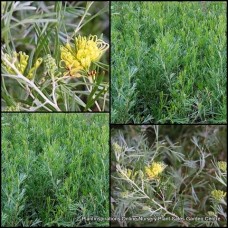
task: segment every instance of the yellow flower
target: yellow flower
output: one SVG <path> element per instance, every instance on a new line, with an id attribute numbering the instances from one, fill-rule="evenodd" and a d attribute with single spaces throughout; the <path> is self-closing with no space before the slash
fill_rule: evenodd
<path id="1" fill-rule="evenodd" d="M 80 63 L 73 54 L 72 50 L 69 43 L 67 43 L 65 47 L 63 46 L 60 47 L 61 55 L 61 63 L 62 61 L 65 65 L 65 67 L 68 71 L 71 76 L 75 75 L 78 71 L 82 70 L 83 68 Z"/>
<path id="2" fill-rule="evenodd" d="M 220 190 L 213 190 L 211 193 L 212 197 L 217 200 L 219 201 L 224 200 L 222 199 L 226 196 L 226 192 L 224 192 Z"/>
<path id="3" fill-rule="evenodd" d="M 91 63 L 91 62 L 95 62 L 99 60 L 100 56 L 101 57 L 105 50 L 107 50 L 109 45 L 103 41 L 97 38 L 97 36 L 92 36 L 90 35 L 88 39 L 88 40 L 84 37 L 79 36 L 79 37 L 75 39 L 75 41 L 77 52 L 77 58 L 82 64 L 84 68 L 88 69 Z"/>
<path id="4" fill-rule="evenodd" d="M 123 169 L 123 174 L 127 176 L 129 179 L 133 173 L 134 172 L 130 169 Z"/>
<path id="5" fill-rule="evenodd" d="M 28 61 L 29 57 L 26 53 L 20 51 L 19 53 L 15 52 L 14 51 L 13 56 L 11 56 L 8 54 L 7 53 L 5 54 L 4 55 L 8 61 L 14 65 L 18 70 L 21 74 L 24 74 L 27 66 L 28 65 Z M 29 70 L 29 72 L 27 76 L 30 80 L 31 79 L 35 70 L 39 67 L 42 62 L 42 58 L 38 58 L 35 63 L 33 67 Z M 6 70 L 11 74 L 15 74 L 14 70 L 9 66 L 8 66 L 6 62 L 3 61 L 3 65 L 4 65 Z"/>
<path id="6" fill-rule="evenodd" d="M 122 151 L 122 147 L 115 142 L 113 144 L 113 150 L 117 153 L 121 153 Z"/>
<path id="7" fill-rule="evenodd" d="M 132 170 L 131 169 L 127 169 L 127 174 L 128 178 L 130 178 L 132 174 Z"/>
<path id="8" fill-rule="evenodd" d="M 20 111 L 20 103 L 18 103 L 14 106 L 9 106 L 4 109 L 4 111 Z"/>
<path id="9" fill-rule="evenodd" d="M 158 177 L 163 171 L 166 167 L 166 165 L 164 163 L 160 162 L 154 162 L 149 166 L 145 167 L 145 172 L 150 180 L 153 179 L 157 179 Z"/>
<path id="10" fill-rule="evenodd" d="M 19 61 L 16 66 L 22 74 L 23 74 L 27 66 L 28 62 L 29 56 L 25 54 L 26 53 L 20 51 L 17 55 L 19 57 Z"/>
<path id="11" fill-rule="evenodd" d="M 97 36 L 92 36 L 91 34 L 88 38 L 84 37 L 83 37 L 79 36 L 75 38 L 74 48 L 68 43 L 64 46 L 60 46 L 61 56 L 61 60 L 65 65 L 65 67 L 68 71 L 71 76 L 75 76 L 75 74 L 81 70 L 85 70 L 88 71 L 90 67 L 92 62 L 97 62 L 106 50 L 108 49 L 109 45 L 102 40 L 97 38 Z"/>
<path id="12" fill-rule="evenodd" d="M 5 56 L 7 60 L 11 63 L 15 65 L 15 66 L 21 74 L 24 74 L 24 72 L 27 66 L 28 62 L 28 60 L 29 56 L 25 54 L 26 53 L 20 51 L 19 53 L 15 52 L 14 51 L 13 56 L 10 56 L 10 55 L 6 53 Z M 15 74 L 14 70 L 3 61 L 3 64 L 8 72 L 11 74 Z"/>
<path id="13" fill-rule="evenodd" d="M 227 168 L 227 162 L 223 161 L 219 161 L 218 164 L 219 169 L 225 172 L 226 172 Z"/>
<path id="14" fill-rule="evenodd" d="M 207 214 L 212 217 L 212 216 L 216 216 L 215 212 L 211 211 L 208 211 Z"/>
<path id="15" fill-rule="evenodd" d="M 41 64 L 42 62 L 42 58 L 38 58 L 35 63 L 33 67 L 30 69 L 27 77 L 30 79 L 32 79 L 34 75 L 34 73 Z"/>

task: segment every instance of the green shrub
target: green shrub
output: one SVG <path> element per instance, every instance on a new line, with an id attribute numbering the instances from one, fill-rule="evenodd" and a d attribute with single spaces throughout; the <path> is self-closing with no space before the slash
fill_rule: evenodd
<path id="1" fill-rule="evenodd" d="M 88 217 L 92 216 L 105 217 L 109 217 L 109 196 L 108 192 L 109 174 L 109 152 L 108 143 L 109 137 L 108 118 L 108 114 L 87 114 L 83 115 L 77 114 L 3 114 L 2 119 L 2 212 L 2 226 L 76 226 L 89 224 L 89 222 L 83 221 L 83 217 Z"/>
<path id="2" fill-rule="evenodd" d="M 205 3 L 193 2 L 139 2 L 113 2 L 111 7 L 112 23 L 111 29 L 112 43 L 112 70 L 112 89 L 112 115 L 111 119 L 113 123 L 219 123 L 226 123 L 226 78 L 227 70 L 226 13 L 226 2 L 209 2 Z"/>
<path id="3" fill-rule="evenodd" d="M 227 147 L 226 136 L 227 127 L 222 125 L 212 126 L 208 125 L 200 126 L 184 126 L 156 125 L 136 126 L 128 125 L 123 128 L 118 130 L 113 127 L 111 134 L 112 143 L 111 202 L 111 215 L 116 218 L 117 222 L 112 222 L 112 226 L 131 227 L 222 227 L 226 225 L 227 215 L 226 186 L 227 188 L 227 166 L 226 149 Z"/>

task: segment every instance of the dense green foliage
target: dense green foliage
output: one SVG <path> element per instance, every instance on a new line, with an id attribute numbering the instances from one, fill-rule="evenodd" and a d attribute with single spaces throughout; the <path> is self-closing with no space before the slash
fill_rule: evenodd
<path id="1" fill-rule="evenodd" d="M 108 192 L 109 180 L 109 153 L 108 143 L 109 137 L 108 118 L 108 114 L 87 114 L 83 115 L 77 114 L 3 114 L 2 119 L 2 158 L 1 171 L 2 179 L 1 202 L 2 214 L 1 226 L 72 226 L 77 226 L 89 223 L 81 220 L 83 216 L 90 216 L 109 217 L 109 196 Z M 109 224 L 104 222 L 99 225 Z"/>
<path id="2" fill-rule="evenodd" d="M 219 125 L 214 126 L 210 125 L 199 126 L 181 125 L 176 126 L 164 125 L 145 125 L 140 126 L 126 125 L 118 129 L 113 125 L 111 133 L 112 145 L 111 200 L 112 216 L 120 219 L 119 221 L 113 222 L 113 226 L 130 227 L 221 227 L 225 226 L 227 218 L 227 202 L 226 200 L 227 172 L 226 168 L 227 164 L 227 143 L 226 139 L 227 127 Z M 149 173 L 147 167 L 152 164 L 151 174 Z M 133 216 L 136 220 L 130 220 Z M 165 166 L 165 170 L 160 168 Z"/>
<path id="3" fill-rule="evenodd" d="M 226 81 L 227 67 L 226 16 L 226 2 L 139 2 L 112 2 L 111 10 L 112 20 L 111 32 L 112 40 L 112 80 L 112 86 L 111 90 L 112 96 L 112 123 L 140 123 L 144 122 L 157 123 L 226 123 Z"/>

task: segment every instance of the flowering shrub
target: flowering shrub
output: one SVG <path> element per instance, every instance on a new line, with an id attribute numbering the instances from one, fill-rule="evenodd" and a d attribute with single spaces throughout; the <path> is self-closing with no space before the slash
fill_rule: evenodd
<path id="1" fill-rule="evenodd" d="M 53 7 L 52 2 L 2 2 L 2 23 L 3 27 L 2 40 L 3 44 L 2 53 L 2 79 L 3 83 L 2 92 L 2 110 L 7 111 L 108 111 L 109 101 L 108 59 L 107 50 L 109 49 L 108 38 L 108 2 L 55 2 Z M 15 19 L 22 21 L 18 24 L 14 24 L 12 17 L 13 12 Z M 93 30 L 94 24 L 99 24 L 100 26 Z M 68 24 L 74 23 L 73 29 Z M 45 13 L 50 10 L 54 11 L 51 13 Z M 21 24 L 24 29 L 20 30 Z M 13 40 L 8 38 L 14 36 Z M 77 16 L 75 21 L 74 13 Z M 23 15 L 19 12 L 23 10 Z"/>
<path id="2" fill-rule="evenodd" d="M 113 125 L 111 131 L 112 149 L 111 160 L 112 158 L 111 177 L 111 215 L 116 220 L 112 222 L 112 226 L 131 227 L 139 226 L 146 227 L 150 226 L 159 227 L 218 227 L 225 226 L 227 217 L 226 210 L 227 208 L 226 197 L 227 175 L 226 170 L 226 126 L 195 126 L 147 125 L 143 126 L 123 125 L 122 129 L 118 129 Z"/>

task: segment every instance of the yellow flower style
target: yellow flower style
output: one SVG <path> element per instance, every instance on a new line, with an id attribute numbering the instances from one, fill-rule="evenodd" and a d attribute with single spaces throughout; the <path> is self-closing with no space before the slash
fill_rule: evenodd
<path id="1" fill-rule="evenodd" d="M 223 161 L 219 161 L 218 164 L 219 169 L 225 172 L 226 172 L 227 168 L 227 162 Z"/>
<path id="2" fill-rule="evenodd" d="M 212 197 L 217 200 L 219 201 L 224 200 L 222 199 L 226 196 L 226 192 L 224 192 L 220 190 L 213 190 L 211 193 Z"/>
<path id="3" fill-rule="evenodd" d="M 82 37 L 79 35 L 75 40 L 75 46 L 73 47 L 68 43 L 64 46 L 60 46 L 61 56 L 61 63 L 63 62 L 65 65 L 65 67 L 68 71 L 71 76 L 76 76 L 76 72 L 77 73 L 82 70 L 88 71 L 90 67 L 92 62 L 97 62 L 103 54 L 109 47 L 109 44 L 105 43 L 102 39 L 98 39 L 96 35 L 92 36 L 91 34 L 87 39 L 86 37 Z"/>
<path id="4" fill-rule="evenodd" d="M 61 55 L 61 63 L 63 62 L 65 65 L 65 67 L 68 71 L 71 76 L 75 75 L 78 71 L 82 70 L 83 68 L 80 63 L 75 57 L 73 54 L 73 51 L 69 43 L 67 43 L 65 47 L 63 46 L 60 47 Z"/>
<path id="5" fill-rule="evenodd" d="M 15 66 L 21 74 L 24 74 L 25 72 L 26 66 L 27 68 L 29 56 L 25 53 L 20 51 L 19 53 L 15 52 L 14 51 L 13 56 L 10 56 L 8 53 L 4 54 L 7 60 Z M 42 62 L 42 58 L 38 58 L 35 63 L 33 67 L 29 70 L 27 77 L 30 79 L 32 79 L 34 72 L 40 65 Z M 7 71 L 11 74 L 15 74 L 14 70 L 3 61 L 3 64 Z"/>
<path id="6" fill-rule="evenodd" d="M 154 162 L 149 166 L 145 167 L 145 172 L 148 177 L 149 180 L 154 179 L 158 179 L 159 176 L 163 171 L 166 167 L 168 165 L 163 164 L 165 163 L 159 162 Z"/>

